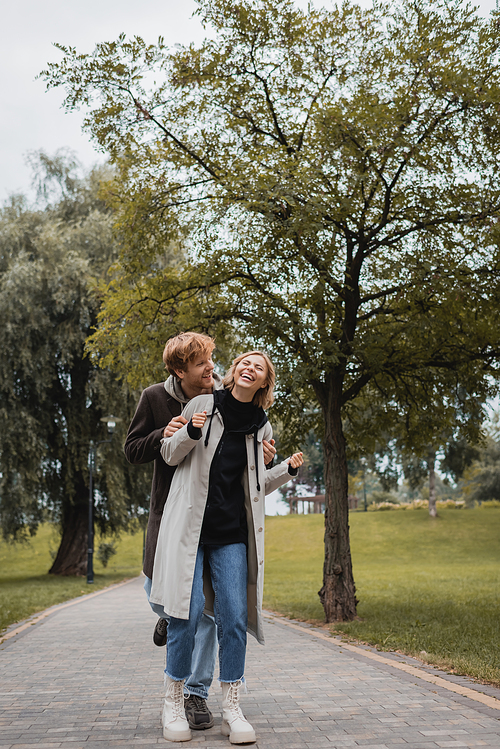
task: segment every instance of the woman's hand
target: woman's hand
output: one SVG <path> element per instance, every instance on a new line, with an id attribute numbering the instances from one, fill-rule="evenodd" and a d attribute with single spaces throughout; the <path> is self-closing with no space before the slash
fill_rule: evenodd
<path id="1" fill-rule="evenodd" d="M 206 421 L 207 417 L 207 412 L 205 411 L 201 413 L 194 413 L 191 420 L 194 427 L 199 428 L 201 429 L 204 425 Z"/>
<path id="2" fill-rule="evenodd" d="M 303 454 L 304 453 L 300 452 L 294 454 L 289 458 L 288 463 L 293 469 L 300 467 L 303 463 L 304 462 L 303 458 Z"/>
<path id="3" fill-rule="evenodd" d="M 276 453 L 276 448 L 274 447 L 275 441 L 274 439 L 269 440 L 271 441 L 263 440 L 264 463 L 267 467 L 267 465 L 272 462 Z"/>

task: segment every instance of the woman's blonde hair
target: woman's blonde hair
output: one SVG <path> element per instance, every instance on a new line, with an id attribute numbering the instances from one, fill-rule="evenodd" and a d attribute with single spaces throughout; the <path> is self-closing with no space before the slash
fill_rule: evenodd
<path id="1" fill-rule="evenodd" d="M 240 355 L 234 359 L 223 380 L 223 386 L 231 392 L 234 387 L 234 372 L 237 365 L 245 358 L 252 355 L 257 355 L 263 358 L 266 363 L 267 369 L 266 385 L 258 390 L 255 394 L 252 402 L 256 405 L 266 409 L 270 407 L 275 399 L 273 393 L 275 382 L 275 369 L 273 364 L 268 355 L 260 351 L 251 351 Z"/>

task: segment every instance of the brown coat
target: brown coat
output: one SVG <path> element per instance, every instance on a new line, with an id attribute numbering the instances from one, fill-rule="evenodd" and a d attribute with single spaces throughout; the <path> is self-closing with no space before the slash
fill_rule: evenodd
<path id="1" fill-rule="evenodd" d="M 175 468 L 167 465 L 162 458 L 160 452 L 160 443 L 165 428 L 172 418 L 181 414 L 184 405 L 165 389 L 165 383 L 159 383 L 146 388 L 142 393 L 136 411 L 129 428 L 124 448 L 126 458 L 131 464 L 138 465 L 154 461 L 154 466 L 150 502 L 150 506 L 144 564 L 143 569 L 145 575 L 151 579 L 158 534 L 164 506 L 170 487 Z"/>
<path id="2" fill-rule="evenodd" d="M 165 428 L 172 419 L 181 413 L 188 400 L 180 387 L 177 378 L 170 377 L 164 382 L 152 385 L 142 392 L 137 408 L 129 428 L 124 446 L 124 450 L 127 460 L 132 464 L 137 465 L 154 462 L 149 514 L 143 570 L 147 577 L 152 578 L 153 566 L 159 529 L 164 507 L 175 470 L 175 466 L 168 466 L 160 455 L 160 443 Z M 214 373 L 215 388 L 221 387 L 220 377 Z"/>

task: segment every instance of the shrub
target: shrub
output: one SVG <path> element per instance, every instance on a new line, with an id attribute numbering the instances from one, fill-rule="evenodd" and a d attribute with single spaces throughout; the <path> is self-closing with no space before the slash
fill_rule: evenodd
<path id="1" fill-rule="evenodd" d="M 412 509 L 416 510 L 421 509 L 428 509 L 428 500 L 421 500 L 417 499 L 412 501 L 409 505 L 408 509 Z"/>
<path id="2" fill-rule="evenodd" d="M 447 499 L 449 500 L 438 500 L 436 503 L 436 507 L 439 509 L 454 509 L 459 508 L 463 506 L 463 503 L 459 504 L 455 501 L 451 499 Z"/>
<path id="3" fill-rule="evenodd" d="M 99 546 L 96 556 L 101 563 L 104 568 L 106 568 L 110 558 L 118 552 L 113 542 L 109 543 L 103 542 Z"/>
<path id="4" fill-rule="evenodd" d="M 380 490 L 376 490 L 371 492 L 368 498 L 369 502 L 379 505 L 390 503 L 391 504 L 399 504 L 398 498 L 390 492 Z"/>
<path id="5" fill-rule="evenodd" d="M 373 503 L 368 506 L 368 511 L 372 511 L 402 510 L 406 509 L 408 505 L 404 504 L 395 504 L 389 501 L 378 503 Z"/>

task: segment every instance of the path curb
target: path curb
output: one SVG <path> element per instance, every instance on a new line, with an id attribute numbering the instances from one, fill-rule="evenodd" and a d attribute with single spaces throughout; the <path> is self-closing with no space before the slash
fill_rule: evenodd
<path id="1" fill-rule="evenodd" d="M 57 604 L 33 615 L 27 619 L 9 626 L 4 634 L 0 636 L 0 645 L 4 644 L 5 642 L 40 622 L 44 619 L 56 612 L 85 601 L 132 582 L 138 578 L 131 578 L 124 581 L 110 585 L 95 592 L 83 595 L 60 604 Z"/>
<path id="2" fill-rule="evenodd" d="M 332 636 L 311 627 L 295 623 L 277 614 L 268 612 L 266 616 L 270 619 L 280 623 L 289 628 L 309 634 L 341 649 L 355 653 L 369 659 L 400 670 L 408 674 L 460 695 L 481 703 L 500 712 L 500 699 L 486 694 L 476 689 L 451 682 L 441 676 L 437 676 L 415 666 L 385 657 L 365 648 L 337 640 Z"/>

